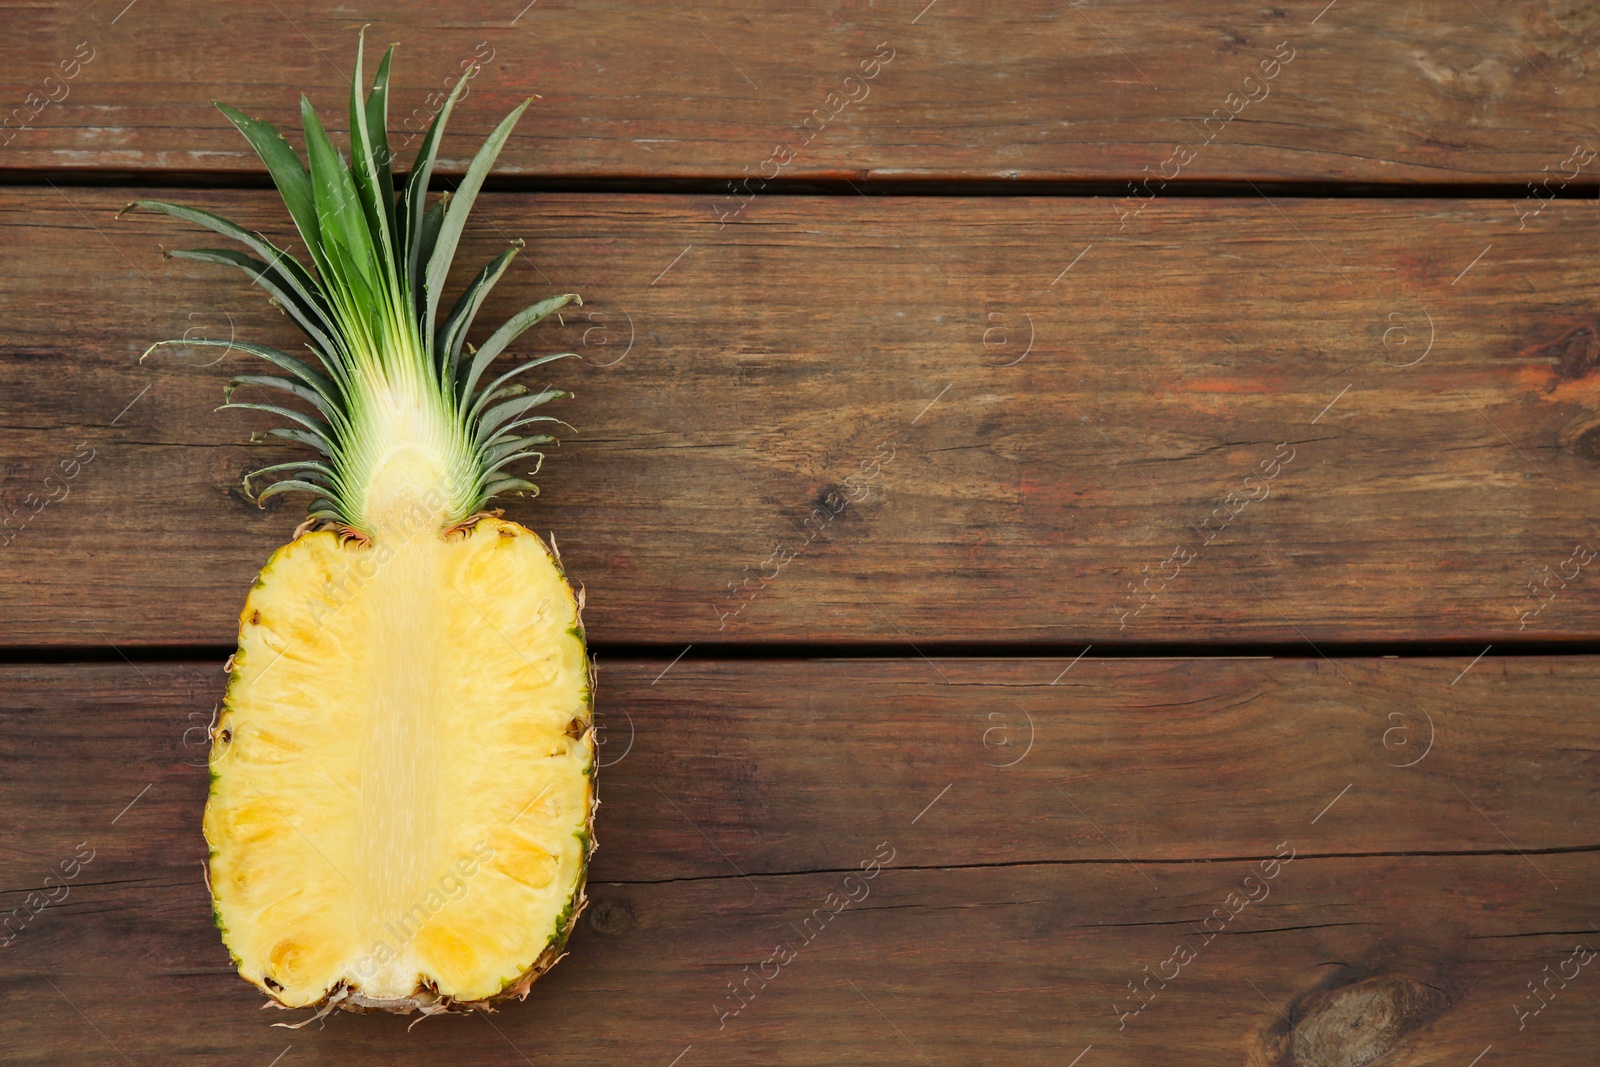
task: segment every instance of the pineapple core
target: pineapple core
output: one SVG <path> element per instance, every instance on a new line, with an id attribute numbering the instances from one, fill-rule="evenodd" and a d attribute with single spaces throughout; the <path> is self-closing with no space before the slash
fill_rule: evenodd
<path id="1" fill-rule="evenodd" d="M 485 518 L 467 530 L 441 535 L 425 498 L 380 525 L 371 542 L 343 541 L 332 530 L 306 534 L 279 550 L 264 569 L 242 612 L 239 650 L 212 752 L 213 783 L 205 817 L 216 918 L 241 974 L 287 1006 L 311 1005 L 339 994 L 379 1007 L 443 996 L 462 1003 L 486 1000 L 554 962 L 580 903 L 593 794 L 590 678 L 574 596 L 540 538 L 514 523 Z"/>

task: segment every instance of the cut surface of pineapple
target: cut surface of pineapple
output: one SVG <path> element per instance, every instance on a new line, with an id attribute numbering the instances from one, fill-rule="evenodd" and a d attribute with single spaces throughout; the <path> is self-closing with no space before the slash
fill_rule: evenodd
<path id="1" fill-rule="evenodd" d="M 591 675 L 575 598 L 554 557 L 537 536 L 515 523 L 484 517 L 466 529 L 443 533 L 425 523 L 409 536 L 366 541 L 326 530 L 302 535 L 273 555 L 246 601 L 227 697 L 214 731 L 211 791 L 205 815 L 215 916 L 241 974 L 286 1007 L 315 1005 L 332 998 L 388 1010 L 475 1003 L 521 991 L 557 958 L 580 908 L 594 801 Z"/>

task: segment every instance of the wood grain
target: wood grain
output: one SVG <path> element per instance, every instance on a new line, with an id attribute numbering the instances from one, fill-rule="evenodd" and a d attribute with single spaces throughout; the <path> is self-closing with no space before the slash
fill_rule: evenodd
<path id="1" fill-rule="evenodd" d="M 480 319 L 488 325 L 542 294 L 576 289 L 589 300 L 582 314 L 530 336 L 524 352 L 576 349 L 585 359 L 554 365 L 552 380 L 578 392 L 560 411 L 579 427 L 546 462 L 539 501 L 508 503 L 510 517 L 558 536 L 573 574 L 589 586 L 591 636 L 598 641 L 1043 642 L 1454 640 L 1594 639 L 1600 631 L 1593 565 L 1600 430 L 1600 333 L 1592 293 L 1596 204 L 1555 201 L 1534 217 L 1508 201 L 1154 200 L 1129 219 L 1099 200 L 769 197 L 720 228 L 702 198 L 502 194 L 483 202 L 461 263 L 475 267 L 516 235 L 531 243 Z M 3 499 L 18 533 L 0 551 L 0 640 L 13 646 L 232 643 L 241 596 L 259 565 L 298 523 L 294 504 L 262 513 L 240 495 L 240 476 L 282 454 L 242 443 L 253 423 L 212 409 L 243 357 L 188 350 L 136 362 L 148 342 L 190 331 L 296 347 L 295 331 L 240 278 L 158 253 L 209 242 L 164 218 L 110 216 L 138 190 L 7 190 L 0 222 L 9 251 L 0 267 Z M 182 197 L 266 228 L 282 227 L 268 194 L 208 191 Z"/>
<path id="2" fill-rule="evenodd" d="M 446 142 L 447 169 L 458 170 L 496 121 L 529 94 L 540 98 L 501 158 L 503 173 L 557 179 L 849 179 L 1138 181 L 1146 175 L 1208 180 L 1498 181 L 1520 187 L 1556 174 L 1576 143 L 1600 147 L 1591 123 L 1597 99 L 1587 71 L 1600 36 L 1600 15 L 1582 3 L 1436 0 L 1397 6 L 1301 0 L 1286 5 L 1147 3 L 1064 7 L 1056 3 L 847 5 L 781 4 L 495 3 L 467 11 L 411 0 L 364 12 L 287 0 L 259 9 L 148 0 L 81 5 L 58 1 L 20 5 L 0 82 L 1 166 L 10 170 L 259 174 L 245 144 L 209 105 L 218 98 L 273 121 L 293 126 L 302 90 L 338 125 L 359 26 L 370 21 L 372 43 L 401 42 L 392 124 L 399 138 L 411 137 L 438 107 L 437 95 L 472 61 L 483 64 Z M 1291 62 L 1262 79 L 1280 45 Z M 867 62 L 875 77 L 847 83 Z"/>
<path id="3" fill-rule="evenodd" d="M 1595 941 L 1594 751 L 1582 708 L 1600 670 L 1589 657 L 1488 657 L 1470 667 L 1452 660 L 1132 660 L 696 662 L 601 665 L 606 760 L 591 907 L 562 966 L 494 1019 L 434 1019 L 408 1035 L 395 1018 L 335 1018 L 324 1028 L 278 1031 L 228 965 L 205 906 L 198 825 L 206 784 L 201 739 L 222 675 L 202 664 L 44 665 L 0 668 L 0 806 L 14 821 L 0 864 L 3 899 L 14 909 L 83 841 L 95 854 L 64 900 L 35 914 L 0 958 L 0 1043 L 12 1063 L 169 1062 L 206 1055 L 267 1062 L 287 1048 L 298 1063 L 508 1063 L 550 1055 L 572 1063 L 663 1063 L 698 1064 L 1067 1063 L 1088 1045 L 1097 1063 L 1358 1063 L 1361 1049 L 1393 1049 L 1388 1064 L 1466 1064 L 1486 1046 L 1536 1059 L 1577 1058 L 1597 1037 L 1590 966 L 1522 1026 L 1512 1004 L 1536 1005 L 1525 986 Z M 765 984 L 753 981 L 736 1016 L 728 989 L 783 943 L 797 956 Z M 871 856 L 893 856 L 869 883 L 843 882 Z M 1171 981 L 1147 986 L 1143 1010 L 1128 986 L 1159 970 Z M 1162 967 L 1182 941 L 1195 955 L 1176 975 Z M 1426 710 L 1438 727 L 1433 748 L 1417 759 Z M 860 898 L 823 923 L 830 892 Z"/>
<path id="4" fill-rule="evenodd" d="M 0 7 L 0 525 L 0 1063 L 498 1064 L 1185 1065 L 1454 1067 L 1587 1062 L 1600 1035 L 1600 847 L 1592 703 L 1600 657 L 1544 653 L 1600 639 L 1600 344 L 1594 5 L 1502 0 L 1288 4 L 904 4 L 570 3 L 200 6 L 172 0 Z M 493 1018 L 338 1017 L 291 1032 L 234 973 L 210 917 L 201 872 L 207 735 L 244 591 L 299 520 L 298 501 L 254 507 L 239 478 L 288 453 L 242 443 L 261 422 L 213 409 L 243 356 L 188 349 L 137 362 L 150 341 L 187 334 L 298 346 L 289 323 L 242 280 L 159 252 L 220 242 L 165 219 L 113 212 L 152 187 L 286 239 L 282 206 L 258 187 L 262 169 L 211 99 L 293 128 L 304 90 L 339 132 L 357 28 L 376 46 L 400 42 L 390 133 L 404 159 L 453 77 L 480 61 L 443 147 L 444 185 L 503 114 L 536 95 L 469 227 L 457 282 L 516 237 L 529 243 L 479 320 L 487 326 L 549 292 L 581 291 L 585 308 L 527 337 L 520 352 L 577 351 L 551 371 L 573 429 L 510 517 L 557 537 L 600 647 L 601 808 L 588 909 L 559 968 Z M 1175 643 L 1236 653 L 1250 642 L 1281 658 L 1110 658 Z M 1475 199 L 1308 199 L 1307 191 L 1473 193 Z M 1351 641 L 1378 652 L 1452 641 L 1462 656 L 1351 656 Z M 834 658 L 753 658 L 752 643 L 794 643 Z M 867 198 L 861 191 L 1083 194 Z"/>
<path id="5" fill-rule="evenodd" d="M 1306 823 L 1339 798 L 1319 830 L 1323 852 L 1557 851 L 1595 847 L 1595 760 L 1584 711 L 1600 667 L 1586 657 L 1418 659 L 1101 659 L 1090 655 L 1078 660 L 884 660 L 600 662 L 604 814 L 596 879 L 652 881 L 751 874 L 831 869 L 875 843 L 881 823 L 922 825 L 947 865 L 1116 860 L 1128 856 L 1178 863 L 1255 855 L 1282 827 Z M 11 813 L 18 838 L 58 842 L 79 833 L 95 806 L 111 805 L 106 819 L 153 782 L 139 809 L 155 809 L 185 842 L 184 864 L 204 856 L 185 822 L 206 796 L 206 732 L 224 685 L 220 665 L 144 664 L 5 667 L 4 758 L 11 772 L 0 786 L 0 808 Z M 137 862 L 167 863 L 174 840 L 146 840 Z"/>

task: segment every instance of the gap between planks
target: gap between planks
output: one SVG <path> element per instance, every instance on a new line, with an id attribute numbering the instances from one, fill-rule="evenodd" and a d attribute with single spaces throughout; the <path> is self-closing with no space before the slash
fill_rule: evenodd
<path id="1" fill-rule="evenodd" d="M 991 198 L 1033 197 L 1067 199 L 1115 198 L 1127 195 L 1127 180 L 880 178 L 863 175 L 848 179 L 773 179 L 755 196 L 791 196 Z M 1523 200 L 1528 198 L 1527 182 L 1387 182 L 1176 179 L 1165 184 L 1157 199 L 1259 199 L 1262 195 L 1283 199 Z M 111 168 L 44 170 L 0 168 L 0 186 L 32 190 L 63 186 L 83 188 L 158 188 L 176 190 L 274 190 L 269 174 L 255 171 L 219 172 L 115 169 Z M 652 196 L 669 195 L 727 196 L 728 182 L 741 176 L 661 177 L 636 175 L 567 177 L 491 175 L 483 183 L 484 193 L 525 193 L 532 192 Z M 1600 182 L 1569 182 L 1546 199 L 1593 200 L 1600 196 Z M 435 175 L 429 191 L 454 190 L 460 176 Z"/>
<path id="2" fill-rule="evenodd" d="M 1095 660 L 1192 660 L 1435 659 L 1480 659 L 1600 656 L 1600 641 L 1551 639 L 1509 640 L 1502 638 L 1490 645 L 1487 640 L 1441 641 L 1413 640 L 1346 642 L 1319 642 L 1315 648 L 1302 641 L 1233 643 L 1169 642 L 994 643 L 918 641 L 915 648 L 904 642 L 745 642 L 733 643 L 697 642 L 689 648 L 677 644 L 589 642 L 588 653 L 605 661 L 625 660 L 652 663 L 709 663 L 731 661 L 818 661 L 908 659 L 1076 660 L 1092 647 Z M 0 666 L 53 664 L 178 663 L 203 664 L 223 661 L 237 650 L 234 645 L 141 645 L 123 642 L 116 650 L 103 644 L 0 647 Z"/>

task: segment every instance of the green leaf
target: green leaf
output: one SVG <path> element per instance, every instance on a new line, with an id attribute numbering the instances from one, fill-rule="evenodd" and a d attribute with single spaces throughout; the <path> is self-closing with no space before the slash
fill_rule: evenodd
<path id="1" fill-rule="evenodd" d="M 414 261 L 426 262 L 436 242 L 451 195 L 446 191 L 423 214 L 419 224 L 420 228 L 411 253 Z M 412 281 L 412 312 L 419 322 L 425 310 L 425 293 L 422 286 Z"/>
<path id="2" fill-rule="evenodd" d="M 497 441 L 503 439 L 505 435 L 513 433 L 525 427 L 541 422 L 553 422 L 565 427 L 569 430 L 576 430 L 571 425 L 560 419 L 550 416 L 532 416 L 525 418 L 518 419 L 501 427 L 493 440 Z"/>
<path id="3" fill-rule="evenodd" d="M 395 261 L 394 246 L 390 226 L 392 211 L 392 195 L 385 201 L 374 137 L 368 121 L 367 104 L 362 95 L 362 84 L 364 68 L 364 27 L 359 36 L 355 70 L 351 84 L 349 105 L 351 138 L 350 172 L 366 221 L 366 234 L 374 252 L 373 263 L 386 286 L 398 282 L 390 274 Z"/>
<path id="4" fill-rule="evenodd" d="M 329 285 L 342 284 L 354 310 L 362 315 L 364 322 L 376 303 L 377 281 L 375 274 L 378 254 L 355 183 L 349 169 L 333 145 L 308 99 L 302 94 L 302 114 L 310 162 L 311 180 L 319 224 L 324 237 L 324 252 L 334 275 Z"/>
<path id="5" fill-rule="evenodd" d="M 536 451 L 524 451 L 511 454 L 503 458 L 486 468 L 485 474 L 498 472 L 503 467 L 520 459 L 535 456 L 541 461 L 532 473 L 536 474 L 538 470 L 542 465 L 543 454 Z"/>
<path id="6" fill-rule="evenodd" d="M 309 470 L 325 477 L 332 483 L 336 483 L 340 480 L 334 470 L 318 460 L 303 459 L 270 465 L 253 471 L 245 476 L 244 481 L 247 487 L 252 479 L 264 474 L 291 470 L 298 471 Z"/>
<path id="7" fill-rule="evenodd" d="M 500 399 L 526 395 L 530 393 L 528 387 L 522 384 L 512 384 L 499 389 L 487 397 L 487 402 L 491 403 Z"/>
<path id="8" fill-rule="evenodd" d="M 544 404 L 553 399 L 569 395 L 565 391 L 550 389 L 535 395 L 516 398 L 493 406 L 486 409 L 475 425 L 475 429 L 480 438 L 486 439 L 493 436 L 497 428 L 528 411 Z M 543 416 L 556 422 L 553 417 Z"/>
<path id="9" fill-rule="evenodd" d="M 299 377 L 331 399 L 337 394 L 337 387 L 332 380 L 320 374 L 300 360 L 275 348 L 231 340 L 196 338 L 180 338 L 158 342 L 150 346 L 145 355 L 159 347 L 174 346 L 216 347 L 237 350 L 263 359 Z"/>
<path id="10" fill-rule="evenodd" d="M 340 509 L 340 505 L 324 496 L 319 496 L 311 502 L 308 508 L 308 518 L 333 521 L 349 526 L 355 525 L 349 519 Z"/>
<path id="11" fill-rule="evenodd" d="M 427 293 L 426 314 L 422 322 L 425 337 L 433 335 L 436 309 L 468 215 L 484 180 L 515 125 L 532 101 L 530 97 L 517 107 L 500 123 L 475 155 L 449 206 L 435 246 L 428 261 L 425 285 Z"/>
<path id="12" fill-rule="evenodd" d="M 292 491 L 307 491 L 320 494 L 327 493 L 331 487 L 302 480 L 292 479 L 284 479 L 274 483 L 255 495 L 254 499 L 258 503 L 280 493 Z M 333 504 L 332 500 L 326 503 Z"/>
<path id="13" fill-rule="evenodd" d="M 331 454 L 331 445 L 323 432 L 330 429 L 326 422 L 295 410 L 276 405 L 248 402 L 233 402 L 229 401 L 215 410 L 258 410 L 278 415 L 298 423 L 316 436 Z"/>
<path id="14" fill-rule="evenodd" d="M 439 141 L 458 97 L 476 68 L 468 69 L 458 81 L 429 127 L 407 180 L 403 196 L 403 207 L 409 219 L 408 234 L 419 237 L 423 229 L 422 223 L 429 184 L 434 167 Z M 420 243 L 414 240 L 409 249 L 406 279 L 413 292 L 420 295 L 423 288 L 421 284 L 423 270 L 431 257 L 431 245 L 429 256 L 420 256 Z M 430 331 L 423 334 L 426 339 Z"/>
<path id="15" fill-rule="evenodd" d="M 576 294 L 563 294 L 540 302 L 519 312 L 497 329 L 476 352 L 465 377 L 458 387 L 457 395 L 462 401 L 471 396 L 477 382 L 492 361 L 513 341 L 524 332 L 566 304 L 575 302 L 581 306 L 581 298 Z M 563 356 L 545 356 L 530 366 Z"/>
<path id="16" fill-rule="evenodd" d="M 381 61 L 365 106 L 367 125 L 382 201 L 385 205 L 395 250 L 404 249 L 404 244 L 398 227 L 397 210 L 392 170 L 393 158 L 387 135 L 387 94 L 391 63 L 396 46 L 391 44 Z"/>
<path id="17" fill-rule="evenodd" d="M 475 424 L 480 417 L 494 390 L 511 378 L 552 359 L 575 356 L 575 353 L 561 353 L 553 356 L 548 356 L 517 367 L 503 375 L 481 391 L 466 414 L 470 424 Z M 563 397 L 572 396 L 564 391 L 556 390 L 555 395 Z"/>
<path id="18" fill-rule="evenodd" d="M 525 479 L 514 477 L 501 477 L 487 482 L 480 493 L 480 504 L 499 494 L 511 491 L 523 490 L 533 495 L 538 495 L 538 487 Z"/>
<path id="19" fill-rule="evenodd" d="M 266 468 L 262 468 L 245 476 L 242 482 L 247 494 L 254 494 L 253 482 L 263 473 L 293 468 L 312 472 L 303 476 L 303 481 L 317 486 L 319 492 L 326 493 L 335 491 L 335 487 L 326 476 L 306 465 L 286 464 L 277 464 Z M 279 482 L 290 479 L 279 478 L 274 481 Z M 320 465 L 325 470 L 326 466 Z"/>
<path id="20" fill-rule="evenodd" d="M 483 450 L 482 456 L 484 464 L 493 464 L 505 457 L 521 450 L 527 445 L 540 445 L 557 443 L 555 438 L 549 435 L 533 435 L 524 437 L 510 437 L 498 442 Z"/>
<path id="21" fill-rule="evenodd" d="M 305 167 L 280 131 L 270 123 L 250 118 L 231 106 L 216 101 L 215 105 L 249 141 L 267 168 L 314 261 L 321 243 L 310 179 Z"/>
<path id="22" fill-rule="evenodd" d="M 326 366 L 329 357 L 338 351 L 330 334 L 337 337 L 337 325 L 327 318 L 324 308 L 305 302 L 281 271 L 244 253 L 235 250 L 201 248 L 168 252 L 171 257 L 239 267 L 251 275 L 252 279 L 272 296 L 320 348 L 319 355 Z"/>
<path id="23" fill-rule="evenodd" d="M 123 211 L 136 207 L 161 213 L 197 224 L 243 244 L 279 270 L 297 294 L 308 304 L 331 314 L 321 286 L 298 260 L 274 245 L 259 233 L 247 230 L 231 221 L 201 209 L 156 200 L 137 200 Z"/>
<path id="24" fill-rule="evenodd" d="M 239 387 L 251 385 L 266 388 L 272 388 L 287 392 L 309 403 L 319 411 L 329 425 L 344 421 L 343 413 L 326 397 L 317 390 L 284 378 L 259 375 L 239 375 L 230 379 L 225 389 L 225 399 L 231 400 L 233 394 Z"/>
<path id="25" fill-rule="evenodd" d="M 470 326 L 484 299 L 517 255 L 518 249 L 512 248 L 503 252 L 487 265 L 462 293 L 438 331 L 435 341 L 436 357 L 442 366 L 442 381 L 448 389 L 456 380 L 460 353 Z"/>
<path id="26" fill-rule="evenodd" d="M 331 458 L 335 458 L 336 452 L 325 438 L 314 432 L 283 427 L 273 427 L 252 435 L 252 440 L 259 441 L 269 437 L 292 441 L 312 448 Z M 249 405 L 231 405 L 237 407 L 245 407 Z M 272 410 L 270 407 L 263 410 Z"/>

